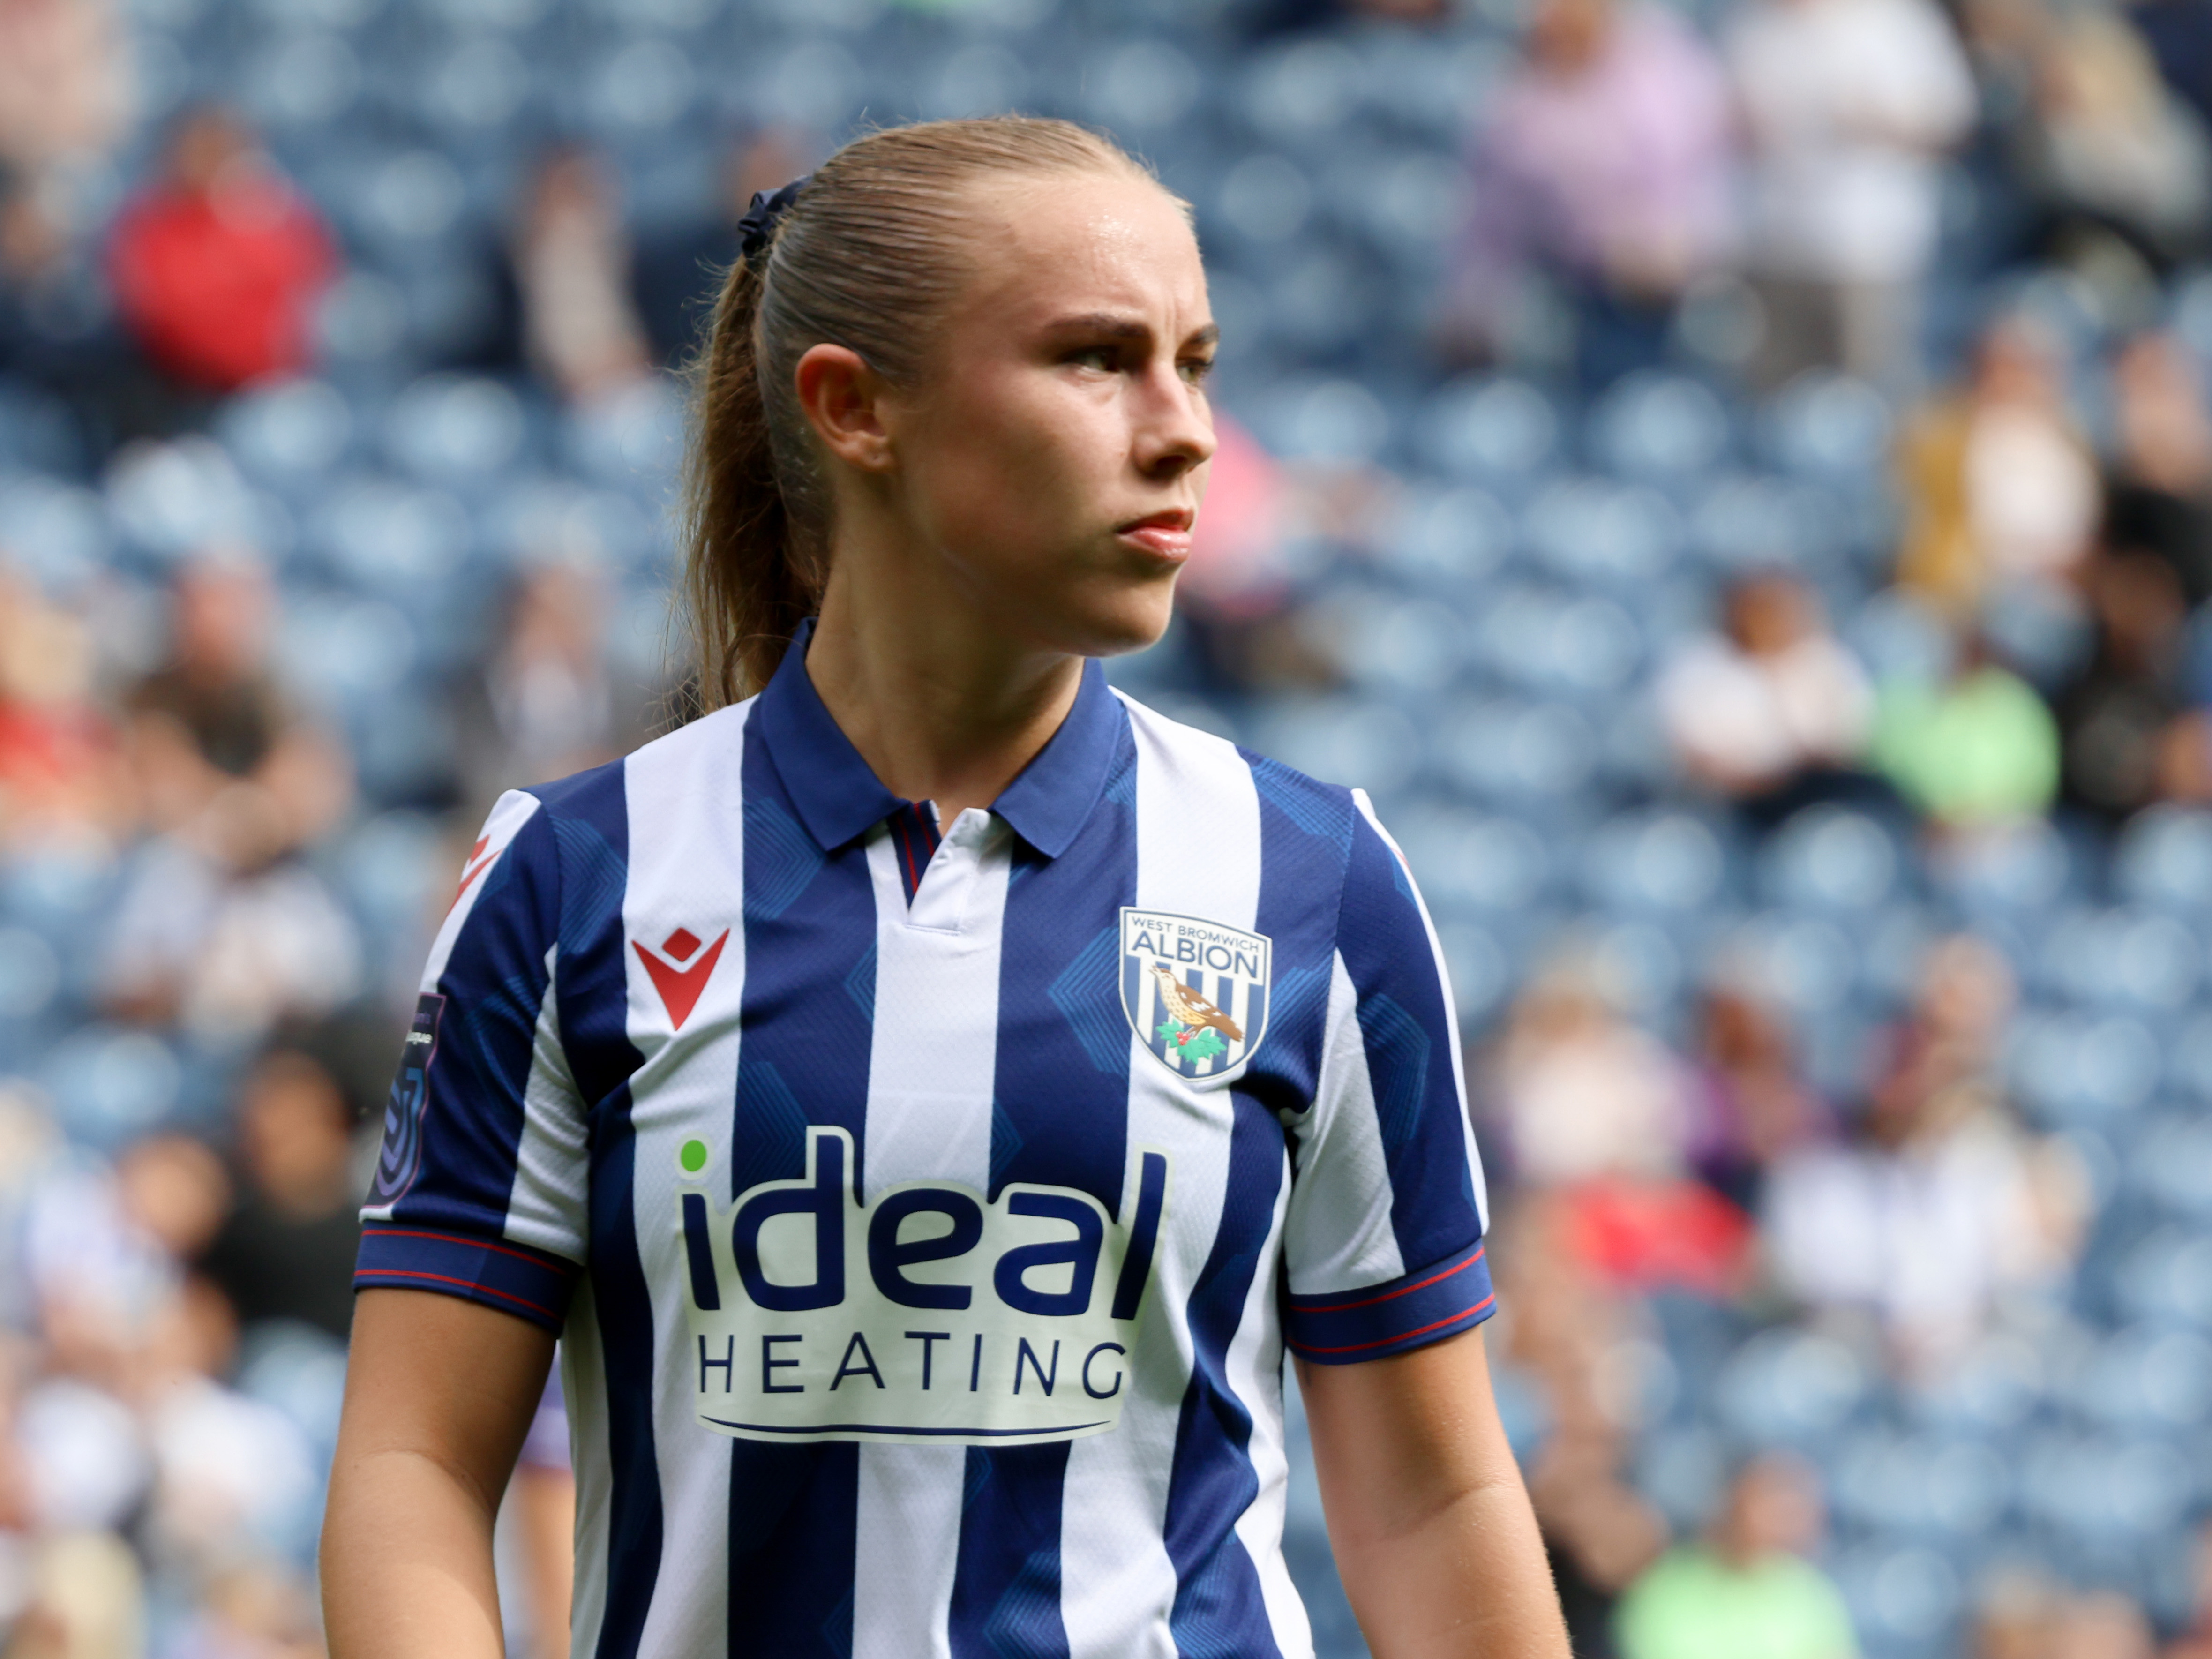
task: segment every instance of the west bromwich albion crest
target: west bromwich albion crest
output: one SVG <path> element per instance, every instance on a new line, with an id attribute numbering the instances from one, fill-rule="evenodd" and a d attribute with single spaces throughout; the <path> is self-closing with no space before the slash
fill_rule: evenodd
<path id="1" fill-rule="evenodd" d="M 1272 975 L 1270 939 L 1187 915 L 1127 908 L 1121 910 L 1121 995 L 1125 1012 L 1139 1041 L 1176 1074 L 1196 1080 L 1220 1075 L 1257 1051 L 1266 1030 Z"/>

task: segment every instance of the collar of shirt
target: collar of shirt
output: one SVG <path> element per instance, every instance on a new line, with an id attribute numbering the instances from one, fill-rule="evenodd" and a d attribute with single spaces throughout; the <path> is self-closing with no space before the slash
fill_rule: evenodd
<path id="1" fill-rule="evenodd" d="M 808 831 L 825 853 L 842 847 L 907 804 L 882 784 L 825 708 L 804 667 L 814 623 L 804 622 L 769 684 L 760 695 L 755 714 L 771 759 Z M 1119 712 L 1099 661 L 1085 663 L 1077 699 L 1057 732 L 990 806 L 1026 843 L 1045 856 L 1057 858 L 1072 842 L 1097 804 L 1115 752 Z"/>

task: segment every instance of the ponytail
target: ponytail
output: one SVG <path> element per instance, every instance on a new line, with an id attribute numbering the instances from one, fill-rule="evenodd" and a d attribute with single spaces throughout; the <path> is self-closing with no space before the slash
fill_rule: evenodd
<path id="1" fill-rule="evenodd" d="M 829 573 L 830 491 L 792 382 L 799 357 L 817 343 L 843 344 L 895 386 L 915 383 L 935 324 L 962 280 L 962 191 L 990 173 L 1043 174 L 1081 169 L 1152 176 L 1110 141 L 1068 123 L 1018 116 L 921 124 L 872 133 L 845 146 L 799 188 L 761 246 L 741 258 L 724 279 L 707 345 L 691 367 L 692 423 L 684 482 L 682 599 L 691 638 L 698 707 L 708 712 L 760 691 L 775 672 L 799 624 L 817 612 Z"/>
<path id="2" fill-rule="evenodd" d="M 823 580 L 817 556 L 802 543 L 778 482 L 775 450 L 760 379 L 757 323 L 761 281 L 751 261 L 740 258 L 724 279 L 707 349 L 693 366 L 694 429 L 686 460 L 684 602 L 690 615 L 700 703 L 710 710 L 740 700 L 767 684 L 799 624 L 818 610 Z"/>

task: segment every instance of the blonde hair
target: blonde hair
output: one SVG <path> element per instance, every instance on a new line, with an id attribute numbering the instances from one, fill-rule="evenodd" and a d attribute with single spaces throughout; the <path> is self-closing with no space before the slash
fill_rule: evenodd
<path id="1" fill-rule="evenodd" d="M 734 264 L 722 285 L 708 342 L 691 369 L 694 410 L 684 489 L 684 596 L 701 708 L 710 710 L 737 701 L 764 686 L 799 624 L 817 611 L 827 574 L 830 495 L 793 383 L 798 361 L 817 343 L 847 346 L 893 385 L 913 384 L 921 374 L 935 325 L 965 276 L 959 248 L 969 228 L 962 193 L 987 175 L 1103 172 L 1152 179 L 1150 172 L 1107 138 L 1062 120 L 1011 116 L 920 124 L 873 132 L 843 147 L 805 182 L 763 248 Z"/>

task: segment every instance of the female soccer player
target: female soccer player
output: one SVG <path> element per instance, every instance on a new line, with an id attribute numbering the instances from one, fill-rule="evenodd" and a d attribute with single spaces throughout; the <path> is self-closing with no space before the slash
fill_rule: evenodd
<path id="1" fill-rule="evenodd" d="M 1063 123 L 1013 118 L 911 126 L 866 137 L 756 211 L 699 372 L 689 585 L 707 715 L 616 764 L 501 799 L 467 864 L 424 978 L 365 1219 L 352 1363 L 322 1557 L 335 1659 L 461 1659 L 500 1652 L 492 1520 L 559 1336 L 579 1482 L 573 1651 L 605 1659 L 1297 1656 L 1311 1643 L 1279 1548 L 1286 1494 L 1280 1356 L 1297 1354 L 1339 1568 L 1378 1655 L 1563 1659 L 1567 1650 L 1528 1504 L 1492 1407 L 1478 1326 L 1492 1308 L 1452 1014 L 1432 937 L 1405 867 L 1358 793 L 1322 785 L 1118 697 L 1093 659 L 1149 645 L 1165 628 L 1213 446 L 1203 385 L 1216 337 L 1188 210 L 1111 144 Z"/>

